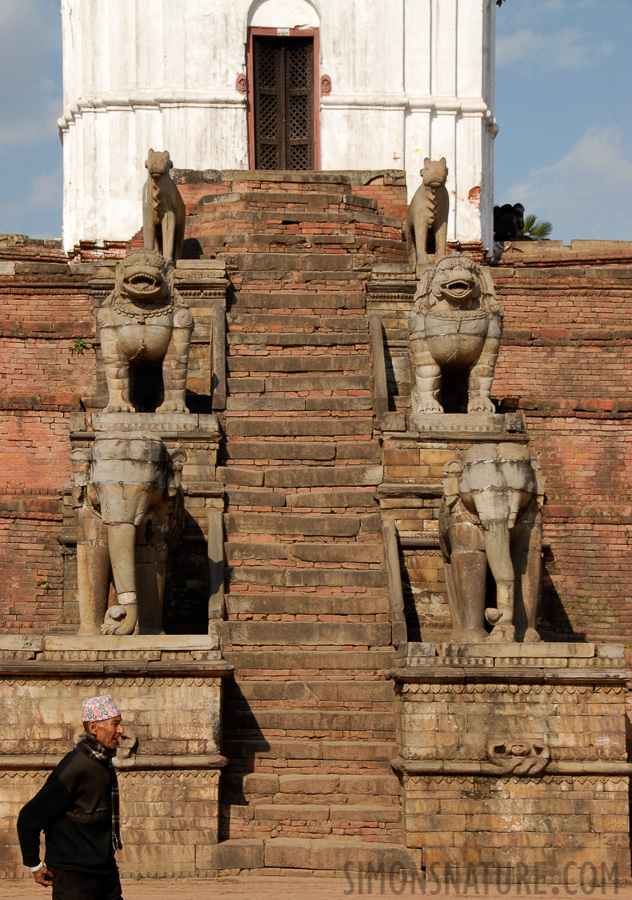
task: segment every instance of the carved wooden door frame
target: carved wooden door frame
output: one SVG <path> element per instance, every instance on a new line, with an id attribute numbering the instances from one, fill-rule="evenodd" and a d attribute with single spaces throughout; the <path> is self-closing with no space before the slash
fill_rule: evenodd
<path id="1" fill-rule="evenodd" d="M 319 29 L 294 29 L 260 28 L 253 27 L 248 29 L 246 57 L 247 75 L 247 110 L 249 169 L 254 169 L 256 164 L 255 154 L 256 150 L 255 141 L 254 64 L 254 38 L 259 37 L 300 38 L 313 38 L 313 139 L 314 143 L 313 152 L 314 170 L 320 170 L 321 164 L 320 137 L 320 118 Z"/>

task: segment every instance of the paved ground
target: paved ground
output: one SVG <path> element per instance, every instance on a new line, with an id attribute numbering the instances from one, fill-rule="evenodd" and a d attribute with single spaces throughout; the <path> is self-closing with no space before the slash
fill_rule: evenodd
<path id="1" fill-rule="evenodd" d="M 205 881 L 185 880 L 171 881 L 163 880 L 123 881 L 124 900 L 211 900 L 293 900 L 300 897 L 309 900 L 346 900 L 351 897 L 421 897 L 425 893 L 417 883 L 414 888 L 395 884 L 393 890 L 387 879 L 383 886 L 378 882 L 360 885 L 357 881 L 323 879 L 318 877 L 286 878 L 264 877 L 243 877 Z M 426 887 L 425 895 L 439 899 L 461 897 L 515 900 L 525 900 L 538 897 L 562 900 L 582 900 L 587 897 L 603 900 L 632 900 L 632 886 L 618 887 L 614 885 L 603 888 L 591 886 L 544 886 L 522 885 L 500 890 L 490 887 L 462 887 L 457 891 L 452 885 L 448 891 L 432 883 Z M 0 900 L 45 900 L 50 897 L 50 892 L 29 881 L 19 882 L 0 882 Z"/>

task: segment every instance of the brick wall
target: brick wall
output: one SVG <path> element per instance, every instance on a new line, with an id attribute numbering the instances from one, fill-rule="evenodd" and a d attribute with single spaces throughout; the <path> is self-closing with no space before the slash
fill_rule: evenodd
<path id="1" fill-rule="evenodd" d="M 632 328 L 632 244 L 578 241 L 566 248 L 555 242 L 544 244 L 519 244 L 503 256 L 503 262 L 493 272 L 504 314 L 505 330 L 493 390 L 505 410 L 524 410 L 534 450 L 540 453 L 546 482 L 545 539 L 550 545 L 545 554 L 544 605 L 545 617 L 555 631 L 584 633 L 593 638 L 628 639 L 632 633 L 630 532 L 632 524 L 631 468 L 632 432 Z"/>
<path id="2" fill-rule="evenodd" d="M 58 537 L 61 527 L 61 489 L 70 477 L 69 442 L 69 413 L 80 408 L 80 396 L 94 391 L 94 325 L 91 300 L 86 292 L 86 275 L 71 269 L 57 241 L 33 241 L 18 235 L 0 236 L 0 581 L 2 588 L 0 606 L 0 631 L 41 631 L 60 620 L 62 598 L 62 556 Z"/>
<path id="3" fill-rule="evenodd" d="M 524 410 L 535 450 L 540 452 L 547 481 L 545 601 L 547 618 L 556 631 L 584 633 L 591 637 L 622 637 L 632 632 L 629 532 L 632 522 L 629 473 L 632 411 L 632 326 L 632 245 L 577 241 L 568 249 L 552 242 L 542 245 L 524 243 L 506 253 L 493 272 L 505 316 L 505 335 L 492 392 L 504 410 Z M 0 459 L 0 514 L 5 537 L 0 548 L 4 590 L 0 608 L 0 629 L 37 630 L 62 615 L 57 584 L 62 575 L 53 516 L 61 515 L 60 489 L 69 478 L 69 414 L 81 408 L 80 397 L 95 393 L 94 306 L 88 292 L 90 265 L 70 264 L 56 242 L 30 241 L 19 236 L 0 236 Z M 353 184 L 353 193 L 376 199 L 386 209 L 401 203 L 401 184 Z M 300 303 L 308 273 L 297 273 L 299 280 L 286 286 L 289 301 L 279 312 L 310 315 L 313 296 Z M 210 190 L 217 194 L 226 184 L 181 183 L 190 205 Z M 362 315 L 360 294 L 352 293 L 353 307 L 334 314 Z M 111 249 L 86 248 L 98 258 L 122 251 L 113 245 Z M 249 278 L 248 290 L 270 290 L 268 285 L 257 287 L 255 272 Z M 37 587 L 37 581 L 48 582 L 46 590 Z M 233 270 L 235 284 L 243 276 Z"/>

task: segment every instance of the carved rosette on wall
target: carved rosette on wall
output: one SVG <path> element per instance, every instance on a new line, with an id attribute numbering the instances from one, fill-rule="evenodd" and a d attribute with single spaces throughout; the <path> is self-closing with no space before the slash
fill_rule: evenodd
<path id="1" fill-rule="evenodd" d="M 487 759 L 496 766 L 502 775 L 538 775 L 544 771 L 551 759 L 550 749 L 546 743 L 539 741 L 528 742 L 520 738 L 511 738 L 509 739 L 495 739 L 488 742 L 486 753 Z"/>
<path id="2" fill-rule="evenodd" d="M 321 96 L 329 96 L 332 92 L 332 81 L 330 76 L 326 74 L 322 74 L 320 84 Z"/>

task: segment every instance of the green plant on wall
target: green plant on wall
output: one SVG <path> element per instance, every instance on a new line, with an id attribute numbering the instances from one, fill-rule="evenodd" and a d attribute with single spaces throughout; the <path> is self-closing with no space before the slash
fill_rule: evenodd
<path id="1" fill-rule="evenodd" d="M 88 345 L 81 337 L 77 337 L 72 344 L 69 349 L 71 354 L 75 354 L 82 355 L 85 349 L 87 349 Z"/>

